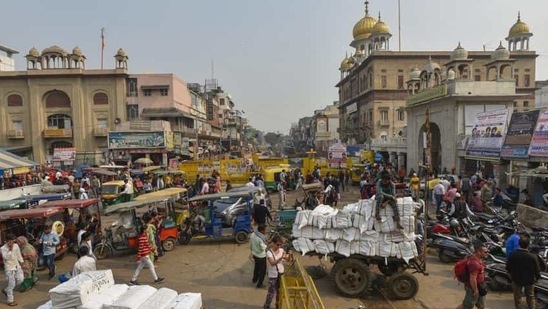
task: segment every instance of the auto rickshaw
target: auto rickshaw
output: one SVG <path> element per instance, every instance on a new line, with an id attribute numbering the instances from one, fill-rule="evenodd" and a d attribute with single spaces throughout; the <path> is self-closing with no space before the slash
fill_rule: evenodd
<path id="1" fill-rule="evenodd" d="M 42 190 L 41 188 L 42 193 L 46 194 L 59 193 L 65 193 L 70 192 L 70 188 L 69 185 L 51 185 L 49 186 L 42 186 Z"/>
<path id="2" fill-rule="evenodd" d="M 252 190 L 240 192 L 229 192 L 196 196 L 189 200 L 189 204 L 191 216 L 185 220 L 178 241 L 182 244 L 188 244 L 192 238 L 214 238 L 233 237 L 237 243 L 242 244 L 248 240 L 248 235 L 253 232 L 251 224 L 251 209 L 254 197 Z M 215 202 L 221 200 L 235 198 L 243 198 L 247 208 L 245 212 L 236 216 L 233 226 L 230 228 L 223 228 L 222 218 L 215 213 Z"/>
<path id="3" fill-rule="evenodd" d="M 14 209 L 24 209 L 28 208 L 28 204 L 26 200 L 20 199 L 13 199 L 15 200 L 0 201 L 0 211 L 4 211 Z"/>
<path id="4" fill-rule="evenodd" d="M 37 241 L 41 236 L 46 223 L 52 223 L 52 230 L 60 237 L 60 242 L 56 247 L 56 259 L 62 259 L 66 253 L 68 248 L 66 240 L 63 235 L 64 231 L 64 211 L 59 208 L 36 208 L 32 209 L 13 209 L 0 212 L 0 239 L 1 243 L 5 243 L 6 234 L 12 233 L 18 236 L 26 236 L 30 244 L 34 245 L 40 253 L 41 249 Z"/>
<path id="5" fill-rule="evenodd" d="M 287 185 L 285 185 L 286 189 L 295 189 L 295 181 L 292 177 L 292 175 L 288 164 L 286 168 L 285 166 L 279 167 L 268 167 L 263 170 L 264 179 L 263 179 L 266 190 L 270 193 L 277 192 L 277 182 L 280 181 L 279 175 L 284 169 L 287 176 L 285 180 Z"/>
<path id="6" fill-rule="evenodd" d="M 351 169 L 351 177 L 352 185 L 357 185 L 360 183 L 361 179 L 362 176 L 365 170 L 365 164 L 361 164 L 357 163 L 359 164 L 353 164 L 352 168 Z"/>
<path id="7" fill-rule="evenodd" d="M 184 221 L 190 214 L 188 208 L 188 190 L 185 188 L 174 187 L 170 188 L 140 195 L 135 198 L 135 201 L 143 201 L 148 199 L 152 199 L 161 198 L 169 199 L 170 205 L 173 209 L 168 211 L 162 208 L 158 209 L 158 214 L 162 215 L 165 217 L 170 216 L 175 222 L 177 226 L 181 226 Z"/>
<path id="8" fill-rule="evenodd" d="M 138 249 L 138 228 L 144 224 L 141 219 L 141 215 L 148 210 L 148 206 L 152 206 L 158 208 L 164 204 L 170 202 L 165 198 L 151 198 L 138 201 L 133 201 L 117 204 L 110 207 L 105 210 L 106 214 L 118 213 L 119 215 L 115 222 L 109 227 L 105 228 L 103 236 L 101 240 L 95 247 L 93 251 L 97 259 L 104 259 L 112 256 L 115 250 L 130 251 L 134 251 Z M 175 244 L 176 239 L 171 237 L 162 240 L 162 248 L 166 251 L 172 250 Z M 172 227 L 166 224 L 165 228 L 177 230 L 179 229 L 173 222 Z"/>
<path id="9" fill-rule="evenodd" d="M 99 199 L 95 198 L 80 200 L 79 199 L 52 201 L 39 205 L 40 208 L 59 208 L 64 210 L 65 217 L 64 220 L 65 225 L 64 230 L 65 238 L 70 248 L 76 253 L 79 251 L 77 240 L 78 230 L 78 225 L 83 222 L 93 220 L 92 232 L 94 232 L 94 242 L 98 242 L 102 235 Z"/>
<path id="10" fill-rule="evenodd" d="M 103 207 L 104 208 L 108 207 L 106 206 L 117 204 L 123 202 L 123 198 L 122 193 L 125 187 L 125 182 L 122 180 L 116 180 L 114 181 L 110 181 L 103 184 L 101 188 L 101 196 Z M 133 199 L 133 196 L 130 198 Z"/>

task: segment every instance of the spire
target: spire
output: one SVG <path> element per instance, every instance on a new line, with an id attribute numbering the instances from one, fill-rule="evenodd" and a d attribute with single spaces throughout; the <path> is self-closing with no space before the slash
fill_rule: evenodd
<path id="1" fill-rule="evenodd" d="M 521 21 L 521 15 L 519 10 L 518 13 L 518 22 Z"/>
<path id="2" fill-rule="evenodd" d="M 378 17 L 378 21 L 381 21 L 381 14 L 379 10 Z"/>
<path id="3" fill-rule="evenodd" d="M 367 17 L 369 14 L 369 6 L 368 8 L 369 4 L 369 1 L 367 0 L 365 2 L 365 13 Z"/>

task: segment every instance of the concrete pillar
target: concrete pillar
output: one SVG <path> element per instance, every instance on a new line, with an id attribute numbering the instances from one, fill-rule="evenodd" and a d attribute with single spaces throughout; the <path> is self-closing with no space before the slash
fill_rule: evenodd
<path id="1" fill-rule="evenodd" d="M 405 153 L 401 152 L 400 151 L 397 155 L 398 161 L 398 165 L 397 167 L 398 169 L 402 167 L 403 166 L 407 168 L 406 163 L 405 157 Z"/>

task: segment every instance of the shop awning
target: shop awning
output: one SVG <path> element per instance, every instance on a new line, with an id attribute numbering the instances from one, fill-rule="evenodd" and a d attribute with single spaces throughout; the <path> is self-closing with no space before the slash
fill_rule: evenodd
<path id="1" fill-rule="evenodd" d="M 29 167 L 38 166 L 40 164 L 24 158 L 15 155 L 5 150 L 0 149 L 0 170 L 14 169 L 14 175 L 16 169 L 20 173 L 26 170 L 27 172 Z"/>
<path id="2" fill-rule="evenodd" d="M 144 108 L 141 114 L 142 117 L 147 118 L 176 118 L 183 117 L 191 119 L 195 118 L 196 117 L 192 115 L 182 111 L 173 107 L 169 107 L 171 108 Z"/>

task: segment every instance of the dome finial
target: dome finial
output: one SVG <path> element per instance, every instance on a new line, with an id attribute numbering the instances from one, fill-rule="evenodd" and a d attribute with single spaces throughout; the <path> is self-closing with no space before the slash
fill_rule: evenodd
<path id="1" fill-rule="evenodd" d="M 381 13 L 379 10 L 378 17 L 378 21 L 381 21 Z"/>
<path id="2" fill-rule="evenodd" d="M 521 21 L 521 15 L 519 10 L 518 13 L 518 22 Z"/>
<path id="3" fill-rule="evenodd" d="M 369 10 L 368 5 L 369 7 L 369 1 L 367 0 L 364 2 L 365 6 L 365 13 L 367 17 L 369 14 Z"/>

